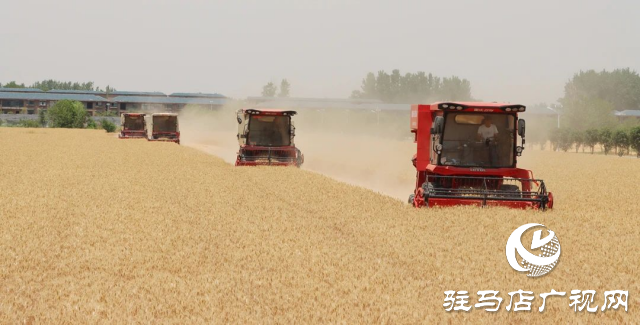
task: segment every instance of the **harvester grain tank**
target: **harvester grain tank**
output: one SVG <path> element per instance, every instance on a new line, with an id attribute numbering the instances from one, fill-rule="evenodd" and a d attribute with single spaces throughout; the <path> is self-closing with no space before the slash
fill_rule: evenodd
<path id="1" fill-rule="evenodd" d="M 180 143 L 180 135 L 178 119 L 178 115 L 174 113 L 153 113 L 145 116 L 147 127 L 147 139 L 150 141 L 164 141 Z"/>
<path id="2" fill-rule="evenodd" d="M 240 148 L 237 154 L 236 166 L 251 166 L 262 165 L 285 166 L 293 166 L 300 167 L 304 160 L 302 153 L 294 144 L 295 129 L 292 118 L 297 112 L 290 110 L 262 109 L 242 109 L 237 111 L 238 132 L 237 136 Z"/>
<path id="3" fill-rule="evenodd" d="M 123 139 L 146 138 L 147 132 L 144 113 L 121 113 L 121 130 L 119 134 L 119 138 Z"/>
<path id="4" fill-rule="evenodd" d="M 525 106 L 505 103 L 461 102 L 441 102 L 428 105 L 411 105 L 411 130 L 415 137 L 417 151 L 412 160 L 417 172 L 415 189 L 408 202 L 416 207 L 451 206 L 456 205 L 505 206 L 513 208 L 531 208 L 544 210 L 553 207 L 553 194 L 547 190 L 543 181 L 535 178 L 530 170 L 517 168 L 517 158 L 523 153 L 525 140 L 525 121 L 518 118 L 518 114 L 525 111 Z M 522 143 L 517 144 L 519 135 Z"/>

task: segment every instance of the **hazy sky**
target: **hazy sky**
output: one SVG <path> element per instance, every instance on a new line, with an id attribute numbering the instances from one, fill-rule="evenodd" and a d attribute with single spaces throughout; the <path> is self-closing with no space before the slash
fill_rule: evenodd
<path id="1" fill-rule="evenodd" d="M 288 78 L 292 85 L 292 97 L 348 97 L 368 71 L 399 69 L 403 72 L 427 71 L 440 76 L 456 75 L 471 80 L 473 96 L 485 100 L 530 103 L 541 101 L 553 102 L 562 95 L 564 83 L 580 69 L 610 69 L 628 67 L 640 71 L 640 2 L 634 1 L 349 1 L 266 1 L 143 1 L 135 0 L 89 1 L 56 1 L 0 0 L 0 83 L 14 80 L 27 83 L 49 78 L 76 81 L 93 81 L 100 86 L 112 85 L 121 90 L 177 92 L 216 92 L 235 97 L 259 95 L 265 82 Z"/>

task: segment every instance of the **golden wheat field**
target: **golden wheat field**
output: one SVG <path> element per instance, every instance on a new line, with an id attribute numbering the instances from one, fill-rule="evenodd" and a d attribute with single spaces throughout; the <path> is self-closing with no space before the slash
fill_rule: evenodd
<path id="1" fill-rule="evenodd" d="M 236 168 L 215 157 L 186 146 L 137 140 L 120 140 L 101 131 L 1 128 L 0 137 L 0 323 L 360 323 L 499 323 L 640 323 L 640 224 L 640 160 L 550 152 L 526 152 L 522 162 L 554 192 L 556 209 L 548 212 L 474 208 L 414 209 L 397 199 L 333 180 L 318 173 L 292 168 Z M 530 222 L 541 223 L 555 231 L 563 248 L 558 266 L 546 276 L 531 279 L 509 267 L 505 257 L 505 244 L 513 229 Z M 602 306 L 604 290 L 629 290 L 628 311 L 574 312 L 568 297 L 572 289 L 597 290 L 593 305 Z M 496 314 L 473 308 L 468 312 L 446 312 L 443 307 L 446 290 L 469 291 L 471 304 L 477 303 L 477 290 L 498 290 L 504 301 Z M 506 312 L 510 292 L 521 289 L 535 292 L 531 312 Z M 565 297 L 549 297 L 544 314 L 537 311 L 542 301 L 538 295 L 552 290 L 568 292 Z"/>

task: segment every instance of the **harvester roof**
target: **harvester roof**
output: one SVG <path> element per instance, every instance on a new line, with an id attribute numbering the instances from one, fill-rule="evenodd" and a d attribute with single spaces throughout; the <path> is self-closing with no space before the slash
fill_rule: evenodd
<path id="1" fill-rule="evenodd" d="M 154 113 L 150 115 L 154 116 L 178 116 L 178 114 L 176 113 Z"/>
<path id="2" fill-rule="evenodd" d="M 431 111 L 437 110 L 454 111 L 466 110 L 469 109 L 477 111 L 486 112 L 493 112 L 497 113 L 502 112 L 524 112 L 526 108 L 525 105 L 500 102 L 438 102 L 431 104 Z"/>
<path id="3" fill-rule="evenodd" d="M 260 115 L 258 114 L 269 115 L 283 115 L 292 116 L 296 114 L 297 114 L 297 112 L 293 110 L 270 109 L 253 108 L 249 108 L 251 109 L 243 109 L 244 114 L 245 113 L 252 114 Z"/>

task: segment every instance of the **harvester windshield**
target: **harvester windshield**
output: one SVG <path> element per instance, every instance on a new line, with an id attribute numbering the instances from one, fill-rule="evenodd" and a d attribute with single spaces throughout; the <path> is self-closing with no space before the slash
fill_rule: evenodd
<path id="1" fill-rule="evenodd" d="M 124 120 L 124 129 L 129 130 L 136 130 L 134 131 L 144 130 L 145 128 L 144 116 L 142 115 L 125 115 Z"/>
<path id="2" fill-rule="evenodd" d="M 267 146 L 271 147 L 276 146 L 291 146 L 291 138 L 290 117 L 281 115 L 270 116 L 260 115 L 252 115 L 249 119 L 247 140 L 250 145 L 259 146 Z"/>
<path id="3" fill-rule="evenodd" d="M 515 132 L 515 116 L 508 114 L 489 114 L 485 115 L 474 113 L 450 113 L 445 116 L 444 131 L 442 141 L 442 151 L 439 164 L 444 165 L 467 167 L 505 168 L 514 166 Z"/>
<path id="4" fill-rule="evenodd" d="M 153 132 L 177 132 L 177 125 L 178 121 L 177 116 L 153 116 Z"/>

